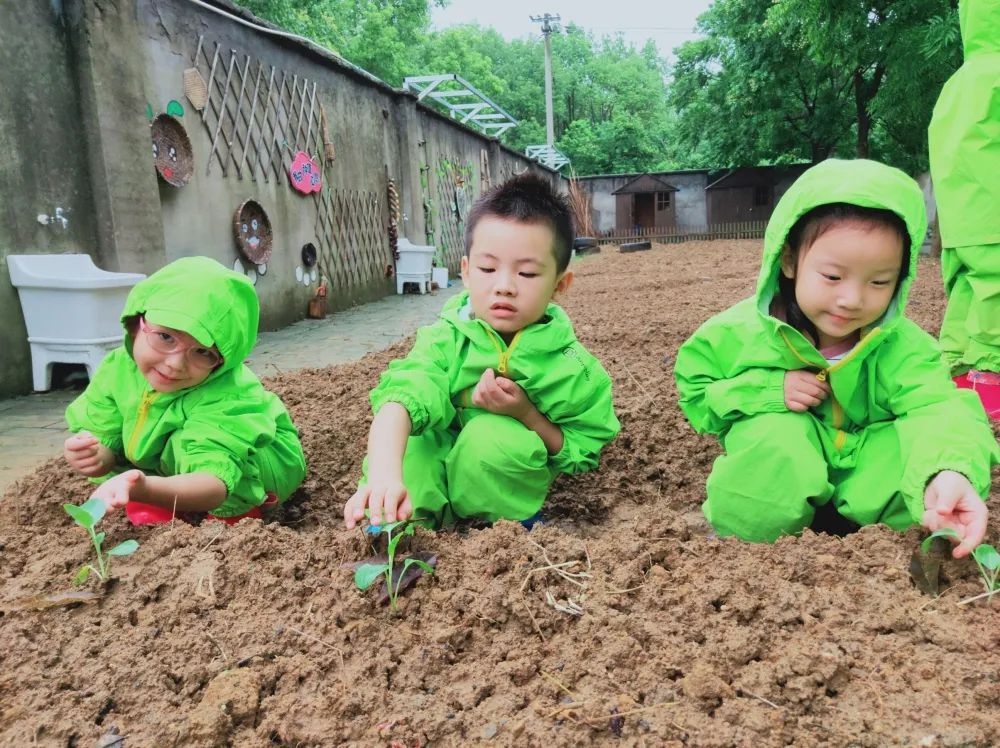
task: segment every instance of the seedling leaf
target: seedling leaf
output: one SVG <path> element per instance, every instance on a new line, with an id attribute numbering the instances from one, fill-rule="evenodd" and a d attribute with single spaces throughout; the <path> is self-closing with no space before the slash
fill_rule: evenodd
<path id="1" fill-rule="evenodd" d="M 113 548 L 107 551 L 107 554 L 111 556 L 125 556 L 130 555 L 138 549 L 139 543 L 133 539 L 127 539 Z"/>
<path id="2" fill-rule="evenodd" d="M 93 539 L 96 546 L 101 546 L 107 534 L 103 531 L 95 534 Z"/>
<path id="3" fill-rule="evenodd" d="M 73 578 L 72 583 L 77 586 L 84 584 L 90 576 L 91 568 L 89 565 L 83 565 L 76 573 Z"/>
<path id="4" fill-rule="evenodd" d="M 362 590 L 366 590 L 377 580 L 382 577 L 389 567 L 388 564 L 364 564 L 355 569 L 355 584 L 358 589 Z"/>
<path id="5" fill-rule="evenodd" d="M 81 507 L 70 503 L 67 503 L 62 506 L 69 516 L 80 526 L 86 529 L 92 528 L 95 523 L 94 519 L 86 510 Z"/>
<path id="6" fill-rule="evenodd" d="M 1000 568 L 1000 553 L 992 546 L 988 544 L 981 544 L 974 549 L 972 553 L 975 560 L 986 569 L 990 571 L 994 571 Z"/>
<path id="7" fill-rule="evenodd" d="M 943 528 L 932 533 L 923 541 L 920 547 L 922 553 L 927 554 L 932 543 L 935 538 L 950 538 L 958 540 L 961 539 L 957 531 L 952 528 Z"/>

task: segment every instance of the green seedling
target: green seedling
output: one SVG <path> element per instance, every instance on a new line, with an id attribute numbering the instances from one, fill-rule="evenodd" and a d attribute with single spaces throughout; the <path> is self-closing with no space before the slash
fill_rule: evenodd
<path id="1" fill-rule="evenodd" d="M 412 522 L 406 520 L 369 527 L 371 534 L 384 534 L 387 539 L 386 561 L 378 563 L 363 563 L 356 567 L 354 581 L 358 589 L 366 590 L 380 578 L 384 578 L 391 610 L 396 611 L 398 596 L 402 582 L 408 568 L 415 565 L 429 575 L 434 573 L 434 567 L 422 559 L 411 557 L 404 558 L 398 570 L 396 566 L 396 550 L 401 538 L 414 535 L 415 526 Z"/>
<path id="2" fill-rule="evenodd" d="M 958 533 L 954 529 L 946 528 L 930 534 L 914 551 L 911 558 L 909 570 L 913 581 L 922 592 L 937 597 L 939 593 L 939 574 L 942 563 L 949 554 L 950 546 L 946 539 L 951 538 L 959 539 Z"/>
<path id="3" fill-rule="evenodd" d="M 972 551 L 972 557 L 978 568 L 987 593 L 992 593 L 1000 591 L 1000 553 L 992 546 L 988 544 L 980 544 Z"/>
<path id="4" fill-rule="evenodd" d="M 971 556 L 976 564 L 988 596 L 1000 591 L 1000 553 L 992 546 L 988 544 L 980 544 L 972 552 Z M 958 532 L 951 528 L 944 528 L 931 534 L 921 543 L 920 552 L 926 560 L 931 557 L 932 545 L 937 538 L 960 539 Z M 925 569 L 928 564 L 925 560 Z"/>
<path id="5" fill-rule="evenodd" d="M 107 511 L 105 503 L 100 499 L 92 498 L 80 505 L 67 503 L 62 506 L 75 523 L 86 530 L 96 551 L 97 565 L 86 564 L 78 570 L 73 579 L 74 585 L 83 585 L 93 572 L 103 581 L 108 580 L 111 558 L 117 556 L 127 556 L 135 552 L 140 545 L 133 539 L 126 540 L 107 551 L 103 551 L 104 532 L 96 532 L 95 527 Z"/>

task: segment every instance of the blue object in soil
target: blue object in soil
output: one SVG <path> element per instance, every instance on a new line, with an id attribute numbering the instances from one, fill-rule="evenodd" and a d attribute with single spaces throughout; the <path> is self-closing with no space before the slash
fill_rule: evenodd
<path id="1" fill-rule="evenodd" d="M 373 525 L 371 524 L 365 527 L 365 533 L 372 535 L 378 535 L 381 531 L 381 525 Z"/>
<path id="2" fill-rule="evenodd" d="M 536 524 L 544 524 L 544 519 L 540 511 L 533 516 L 521 521 L 522 526 L 529 530 Z"/>

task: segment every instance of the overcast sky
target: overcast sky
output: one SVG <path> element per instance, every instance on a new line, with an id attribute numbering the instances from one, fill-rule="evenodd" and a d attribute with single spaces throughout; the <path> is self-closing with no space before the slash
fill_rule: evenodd
<path id="1" fill-rule="evenodd" d="M 610 0 L 451 0 L 447 8 L 432 8 L 432 23 L 436 30 L 459 24 L 476 22 L 483 27 L 492 27 L 507 39 L 529 36 L 540 37 L 540 23 L 532 22 L 529 16 L 548 13 L 560 16 L 562 25 L 572 22 L 593 33 L 598 38 L 620 32 L 639 48 L 650 37 L 657 45 L 663 57 L 672 59 L 671 49 L 695 37 L 694 31 L 696 18 L 712 4 L 712 0 Z"/>

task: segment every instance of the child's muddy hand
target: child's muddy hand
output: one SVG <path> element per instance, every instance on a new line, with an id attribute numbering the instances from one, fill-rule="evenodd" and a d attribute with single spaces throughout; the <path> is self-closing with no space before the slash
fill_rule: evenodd
<path id="1" fill-rule="evenodd" d="M 924 495 L 925 510 L 923 516 L 922 525 L 932 532 L 944 528 L 952 528 L 958 533 L 960 540 L 953 550 L 952 555 L 955 559 L 965 557 L 980 544 L 985 536 L 988 516 L 987 507 L 966 477 L 958 472 L 945 470 L 937 474 L 927 485 Z"/>
<path id="2" fill-rule="evenodd" d="M 409 518 L 412 513 L 412 504 L 406 488 L 401 482 L 394 481 L 385 483 L 373 483 L 360 487 L 346 503 L 344 509 L 344 518 L 346 529 L 352 529 L 367 516 L 372 525 L 381 525 Z"/>
<path id="3" fill-rule="evenodd" d="M 93 435 L 86 431 L 82 431 L 69 437 L 64 443 L 64 457 L 71 468 L 89 477 L 95 477 L 101 475 L 105 472 L 99 449 L 100 443 Z"/>
<path id="4" fill-rule="evenodd" d="M 96 488 L 90 498 L 98 498 L 104 501 L 108 509 L 123 508 L 134 494 L 140 493 L 145 480 L 145 475 L 141 470 L 133 469 L 120 474 L 110 479 Z"/>
<path id="5" fill-rule="evenodd" d="M 784 378 L 784 401 L 787 408 L 794 412 L 806 412 L 809 408 L 817 406 L 830 394 L 830 387 L 828 382 L 817 379 L 816 374 L 806 370 L 792 370 L 786 372 Z"/>

